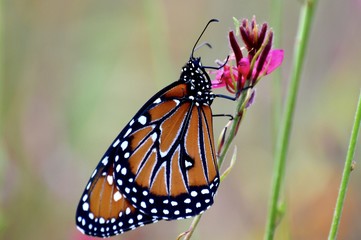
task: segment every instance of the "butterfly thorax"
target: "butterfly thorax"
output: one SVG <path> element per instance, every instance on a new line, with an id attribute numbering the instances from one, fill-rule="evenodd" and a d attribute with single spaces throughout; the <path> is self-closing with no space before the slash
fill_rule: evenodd
<path id="1" fill-rule="evenodd" d="M 204 68 L 201 63 L 200 58 L 195 58 L 191 57 L 190 59 L 182 69 L 181 75 L 180 77 L 180 81 L 184 81 L 187 85 L 188 94 L 188 98 L 195 101 L 196 105 L 211 105 L 214 98 L 214 94 L 211 90 L 211 82 L 209 76 Z"/>

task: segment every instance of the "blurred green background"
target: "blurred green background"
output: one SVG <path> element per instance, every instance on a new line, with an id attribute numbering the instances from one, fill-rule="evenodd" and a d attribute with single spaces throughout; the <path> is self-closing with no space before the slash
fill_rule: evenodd
<path id="1" fill-rule="evenodd" d="M 1 104 L 0 121 L 0 239 L 88 239 L 75 229 L 75 210 L 88 178 L 109 144 L 133 115 L 155 92 L 178 78 L 181 66 L 187 61 L 194 43 L 207 21 L 213 17 L 222 21 L 211 26 L 202 39 L 212 44 L 213 49 L 201 48 L 196 54 L 202 56 L 204 65 L 213 65 L 215 59 L 224 59 L 229 52 L 227 33 L 233 26 L 232 17 L 250 18 L 255 14 L 259 23 L 271 21 L 271 1 L 123 1 L 88 1 L 22 0 L 16 1 L 1 1 L 0 32 L 1 36 L 0 63 L 1 78 L 0 87 Z M 329 230 L 360 87 L 361 0 L 339 1 L 319 1 L 300 88 L 289 150 L 284 198 L 286 212 L 275 239 L 326 239 Z M 238 160 L 232 172 L 221 185 L 214 206 L 203 217 L 193 239 L 263 239 L 273 165 L 273 156 L 275 135 L 273 106 L 275 77 L 270 76 L 263 79 L 257 88 L 256 101 L 248 111 L 237 136 Z M 361 239 L 361 178 L 360 169 L 358 165 L 352 174 L 338 239 Z M 284 1 L 282 15 L 282 32 L 274 32 L 285 52 L 285 58 L 281 70 L 282 98 L 287 87 L 301 1 Z M 174 239 L 189 226 L 191 219 L 153 224 L 127 233 L 113 239 Z M 213 105 L 213 113 L 232 113 L 233 103 L 222 99 L 216 99 Z M 214 121 L 216 139 L 227 120 L 217 117 Z M 361 153 L 359 144 L 354 160 L 359 161 Z"/>

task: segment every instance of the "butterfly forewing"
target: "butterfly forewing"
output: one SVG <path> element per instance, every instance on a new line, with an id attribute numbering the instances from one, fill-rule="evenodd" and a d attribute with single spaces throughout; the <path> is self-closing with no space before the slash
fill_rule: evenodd
<path id="1" fill-rule="evenodd" d="M 195 96 L 191 94 L 191 80 L 185 83 L 180 80 L 161 91 L 148 101 L 129 123 L 126 131 L 123 130 L 119 137 L 120 141 L 118 153 L 115 163 L 115 179 L 132 179 L 132 181 L 116 181 L 118 187 L 136 207 L 146 214 L 165 219 L 179 219 L 197 215 L 209 207 L 213 202 L 213 198 L 219 183 L 218 173 L 215 156 L 212 127 L 212 115 L 209 104 L 197 100 Z"/>

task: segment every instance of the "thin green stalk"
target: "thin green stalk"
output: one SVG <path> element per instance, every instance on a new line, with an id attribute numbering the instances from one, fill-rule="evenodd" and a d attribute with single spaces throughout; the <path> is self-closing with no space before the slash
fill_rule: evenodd
<path id="1" fill-rule="evenodd" d="M 194 217 L 190 227 L 188 231 L 184 233 L 179 236 L 178 236 L 177 240 L 180 240 L 183 236 L 184 238 L 184 240 L 188 240 L 191 239 L 192 235 L 193 235 L 194 231 L 198 224 L 202 216 L 202 214 L 200 214 L 195 217 Z"/>
<path id="2" fill-rule="evenodd" d="M 270 240 L 274 238 L 275 229 L 279 218 L 279 211 L 278 206 L 282 183 L 284 178 L 287 153 L 291 127 L 293 118 L 296 100 L 301 73 L 305 57 L 305 53 L 308 45 L 308 40 L 310 35 L 310 31 L 317 0 L 307 0 L 301 10 L 300 20 L 300 24 L 295 45 L 294 59 L 291 74 L 291 80 L 285 105 L 285 111 L 282 118 L 276 145 L 275 158 L 275 162 L 273 174 L 271 194 L 268 217 L 266 225 L 266 230 L 264 239 Z"/>
<path id="3" fill-rule="evenodd" d="M 193 233 L 199 222 L 201 218 L 202 214 L 198 215 L 194 218 L 188 231 L 183 233 L 182 234 L 178 236 L 177 240 L 180 240 L 183 236 L 184 238 L 184 240 L 189 240 L 192 236 Z M 235 147 L 231 161 L 230 165 L 223 173 L 220 177 L 220 180 L 223 181 L 226 176 L 230 173 L 230 171 L 234 165 L 236 160 L 237 150 L 237 148 Z"/>
<path id="4" fill-rule="evenodd" d="M 239 100 L 237 100 L 237 104 L 236 107 L 234 115 L 233 113 L 234 118 L 231 125 L 229 132 L 229 134 L 225 141 L 224 145 L 220 154 L 218 158 L 218 167 L 220 168 L 222 165 L 226 155 L 232 142 L 236 135 L 237 131 L 237 127 L 240 123 L 238 122 L 241 121 L 243 117 L 246 112 L 245 105 L 247 101 L 245 100 L 250 97 L 251 92 L 249 89 L 248 91 L 241 95 Z M 244 109 L 242 115 L 237 114 L 239 113 L 241 109 Z"/>
<path id="5" fill-rule="evenodd" d="M 348 150 L 344 167 L 338 196 L 330 230 L 328 238 L 330 240 L 336 239 L 343 207 L 347 190 L 349 180 L 352 169 L 352 162 L 354 157 L 355 149 L 358 137 L 361 121 L 361 90 L 360 93 L 358 103 L 356 110 L 355 119 L 353 127 L 351 134 Z"/>
<path id="6" fill-rule="evenodd" d="M 3 133 L 4 111 L 3 105 L 5 101 L 4 100 L 4 85 L 5 87 L 4 81 L 5 77 L 3 76 L 5 75 L 3 69 L 4 71 L 3 63 L 4 65 L 4 54 L 3 50 L 4 50 L 3 46 L 4 42 L 3 36 L 5 35 L 3 34 L 4 28 L 4 18 L 5 18 L 3 14 L 3 1 L 0 0 L 0 137 L 0 176 L 4 176 L 5 166 L 4 166 L 6 161 L 5 152 L 3 145 L 3 138 L 2 140 Z M 3 210 L 4 209 L 0 208 L 0 232 L 3 232 L 6 223 L 4 215 Z M 3 185 L 3 179 L 5 178 L 0 178 L 0 184 Z M 0 200 L 0 204 L 2 205 L 2 203 Z"/>

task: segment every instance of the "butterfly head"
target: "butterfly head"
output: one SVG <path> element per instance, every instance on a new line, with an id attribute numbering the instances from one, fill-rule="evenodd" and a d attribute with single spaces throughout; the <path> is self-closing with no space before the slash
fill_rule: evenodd
<path id="1" fill-rule="evenodd" d="M 206 71 L 205 67 L 202 66 L 201 59 L 200 57 L 194 57 L 194 52 L 196 51 L 199 41 L 210 23 L 219 21 L 216 19 L 211 19 L 207 24 L 196 41 L 193 47 L 189 61 L 183 66 L 181 75 L 180 80 L 187 84 L 187 92 L 188 98 L 198 106 L 201 105 L 211 105 L 215 97 L 211 90 L 211 81 Z M 208 43 L 204 45 L 210 46 Z"/>
<path id="2" fill-rule="evenodd" d="M 209 76 L 205 69 L 202 65 L 200 57 L 195 58 L 191 57 L 189 61 L 183 66 L 181 74 L 180 81 L 187 83 L 187 89 L 189 93 L 189 99 L 195 101 L 197 105 L 211 105 L 214 98 L 214 95 L 211 90 L 211 81 Z"/>

